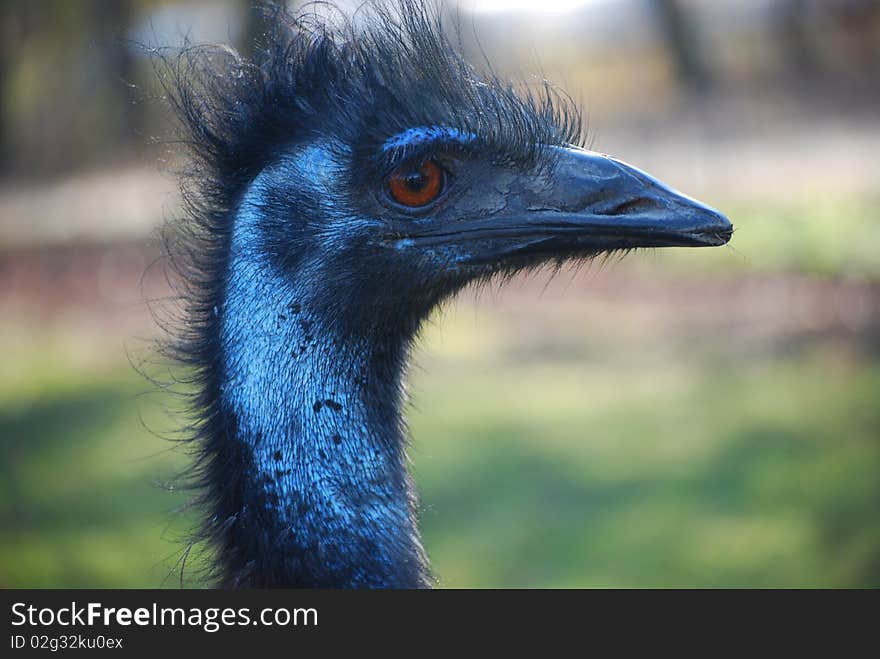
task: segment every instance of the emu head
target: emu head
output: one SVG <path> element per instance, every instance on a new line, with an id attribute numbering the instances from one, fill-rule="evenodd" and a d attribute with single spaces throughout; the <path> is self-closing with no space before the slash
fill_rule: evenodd
<path id="1" fill-rule="evenodd" d="M 444 31 L 437 13 L 418 2 L 402 1 L 389 10 L 373 6 L 358 23 L 276 13 L 277 28 L 258 62 L 245 62 L 229 52 L 220 66 L 217 52 L 192 50 L 186 63 L 194 66 L 199 85 L 175 97 L 208 180 L 208 204 L 215 213 L 237 213 L 248 225 L 232 248 L 239 257 L 272 261 L 277 268 L 310 288 L 309 296 L 354 333 L 416 324 L 439 300 L 472 281 L 542 263 L 641 247 L 722 245 L 733 229 L 722 215 L 619 160 L 583 149 L 580 115 L 570 101 L 547 83 L 520 91 L 469 64 Z"/>
<path id="2" fill-rule="evenodd" d="M 398 0 L 391 11 L 372 5 L 354 22 L 278 12 L 270 17 L 277 27 L 253 62 L 221 47 L 194 48 L 164 61 L 166 90 L 183 123 L 194 158 L 186 196 L 189 217 L 178 227 L 185 239 L 180 259 L 188 315 L 172 354 L 194 367 L 197 468 L 205 511 L 203 531 L 219 550 L 221 582 L 231 585 L 411 586 L 431 583 L 417 533 L 415 498 L 407 475 L 400 380 L 410 341 L 430 309 L 464 285 L 540 264 L 640 247 L 721 245 L 729 239 L 732 226 L 723 216 L 619 160 L 583 149 L 580 117 L 573 105 L 546 83 L 520 92 L 469 64 L 443 30 L 438 13 L 413 0 Z"/>

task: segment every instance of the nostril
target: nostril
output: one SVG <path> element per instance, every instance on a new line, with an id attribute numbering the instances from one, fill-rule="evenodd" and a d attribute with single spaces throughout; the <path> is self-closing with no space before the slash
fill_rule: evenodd
<path id="1" fill-rule="evenodd" d="M 610 209 L 606 214 L 618 216 L 632 215 L 648 211 L 654 208 L 655 204 L 650 198 L 644 197 L 639 197 L 622 202 Z"/>

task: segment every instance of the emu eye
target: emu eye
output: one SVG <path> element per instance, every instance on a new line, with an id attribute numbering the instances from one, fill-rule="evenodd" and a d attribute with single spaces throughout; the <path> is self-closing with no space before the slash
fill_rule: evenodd
<path id="1" fill-rule="evenodd" d="M 399 204 L 411 208 L 418 208 L 426 206 L 438 198 L 443 191 L 445 183 L 445 177 L 443 169 L 435 162 L 431 160 L 427 160 L 416 167 L 409 165 L 404 165 L 393 172 L 387 180 L 388 191 L 392 199 Z"/>

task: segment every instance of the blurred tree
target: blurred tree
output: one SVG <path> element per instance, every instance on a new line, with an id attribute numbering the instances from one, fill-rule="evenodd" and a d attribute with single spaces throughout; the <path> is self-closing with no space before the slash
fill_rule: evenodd
<path id="1" fill-rule="evenodd" d="M 837 0 L 824 8 L 829 20 L 841 37 L 838 41 L 838 50 L 842 51 L 843 67 L 847 72 L 867 78 L 876 92 L 878 83 L 877 75 L 880 70 L 880 0 Z"/>
<path id="2" fill-rule="evenodd" d="M 780 45 L 787 69 L 801 77 L 811 77 L 817 73 L 820 68 L 816 52 L 810 39 L 805 0 L 782 0 L 776 8 L 775 23 Z"/>
<path id="3" fill-rule="evenodd" d="M 148 0 L 93 0 L 76 3 L 59 0 L 46 0 L 36 3 L 25 0 L 5 0 L 0 6 L 0 171 L 4 175 L 27 176 L 57 174 L 85 165 L 104 164 L 129 155 L 146 142 L 140 135 L 147 132 L 148 113 L 142 104 L 133 103 L 131 84 L 144 80 L 144 67 L 125 44 L 126 33 L 144 7 L 155 3 Z"/>
<path id="4" fill-rule="evenodd" d="M 825 76 L 835 81 L 868 82 L 876 88 L 876 77 L 880 64 L 880 0 L 783 0 L 776 8 L 774 22 L 786 71 L 803 79 Z"/>
<path id="5" fill-rule="evenodd" d="M 689 87 L 699 89 L 706 87 L 712 80 L 703 58 L 696 29 L 679 0 L 651 0 L 665 41 L 673 59 L 677 76 L 680 82 Z"/>
<path id="6" fill-rule="evenodd" d="M 145 126 L 144 103 L 136 102 L 132 94 L 133 86 L 139 79 L 138 62 L 124 40 L 126 30 L 132 25 L 138 13 L 140 1 L 136 0 L 91 0 L 88 20 L 96 37 L 95 44 L 102 66 L 106 68 L 107 101 L 116 109 L 114 113 L 116 119 L 108 129 L 105 139 L 117 147 L 133 148 L 142 144 Z"/>
<path id="7" fill-rule="evenodd" d="M 23 43 L 34 30 L 38 21 L 39 8 L 37 4 L 23 0 L 5 0 L 0 6 L 0 174 L 5 173 L 10 167 L 13 160 L 10 147 L 10 136 L 13 131 L 10 106 L 11 89 L 10 78 Z"/>

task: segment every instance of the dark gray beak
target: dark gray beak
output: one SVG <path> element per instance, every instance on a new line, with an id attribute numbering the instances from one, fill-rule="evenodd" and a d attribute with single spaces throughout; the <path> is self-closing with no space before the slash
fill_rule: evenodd
<path id="1" fill-rule="evenodd" d="M 532 258 L 558 258 L 593 254 L 609 250 L 645 247 L 685 247 L 718 246 L 728 243 L 734 227 L 721 213 L 667 186 L 641 170 L 608 156 L 575 148 L 561 148 L 558 163 L 546 177 L 525 183 L 521 190 L 513 191 L 504 210 L 495 215 L 470 222 L 458 238 L 466 240 L 470 247 L 460 260 L 467 263 L 501 262 L 519 257 Z"/>

